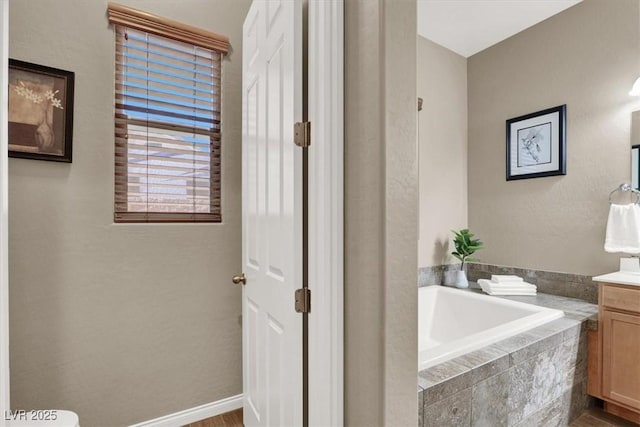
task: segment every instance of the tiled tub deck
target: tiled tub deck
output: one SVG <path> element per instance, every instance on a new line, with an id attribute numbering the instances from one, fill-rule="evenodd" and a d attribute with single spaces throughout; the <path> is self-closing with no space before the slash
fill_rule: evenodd
<path id="1" fill-rule="evenodd" d="M 564 310 L 565 317 L 422 371 L 418 375 L 419 427 L 468 426 L 486 426 L 490 427 L 507 426 L 565 426 L 591 404 L 591 399 L 587 395 L 587 328 L 597 328 L 597 306 L 577 299 L 539 293 L 537 296 L 503 297 L 512 300 Z M 474 289 L 469 292 L 481 292 Z"/>

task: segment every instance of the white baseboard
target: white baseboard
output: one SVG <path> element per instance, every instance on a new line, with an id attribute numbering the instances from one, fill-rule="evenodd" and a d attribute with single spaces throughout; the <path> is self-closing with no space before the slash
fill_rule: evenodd
<path id="1" fill-rule="evenodd" d="M 205 404 L 154 419 L 136 424 L 129 427 L 178 427 L 182 426 L 238 409 L 243 408 L 243 394 L 233 396 L 213 402 Z"/>

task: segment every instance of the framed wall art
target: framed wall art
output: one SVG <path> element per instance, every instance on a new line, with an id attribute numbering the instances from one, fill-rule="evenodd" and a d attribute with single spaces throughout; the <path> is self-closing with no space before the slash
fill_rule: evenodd
<path id="1" fill-rule="evenodd" d="M 9 106 L 8 117 L 9 157 L 66 162 L 72 162 L 73 107 L 74 73 L 67 71 L 21 61 L 9 59 Z"/>
<path id="2" fill-rule="evenodd" d="M 562 105 L 511 119 L 506 121 L 506 181 L 560 175 L 566 175 L 566 105 Z"/>

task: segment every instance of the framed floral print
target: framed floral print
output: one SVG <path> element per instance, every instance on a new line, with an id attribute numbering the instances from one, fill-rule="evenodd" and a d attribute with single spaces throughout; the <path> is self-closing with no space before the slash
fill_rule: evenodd
<path id="1" fill-rule="evenodd" d="M 74 72 L 72 72 L 21 61 L 9 59 L 9 104 L 8 117 L 9 157 L 66 162 L 72 162 L 73 110 Z"/>

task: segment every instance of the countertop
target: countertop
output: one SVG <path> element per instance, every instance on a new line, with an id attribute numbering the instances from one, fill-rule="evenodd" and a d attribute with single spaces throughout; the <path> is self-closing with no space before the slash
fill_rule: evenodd
<path id="1" fill-rule="evenodd" d="M 594 304 L 578 299 L 542 293 L 532 296 L 494 296 L 494 297 L 527 303 L 539 306 L 561 310 L 565 312 L 565 317 L 580 321 L 587 321 L 587 325 L 588 329 L 596 330 L 598 318 L 598 305 Z M 476 282 L 470 282 L 470 286 L 469 291 L 484 294 Z"/>
<path id="2" fill-rule="evenodd" d="M 617 284 L 631 286 L 640 286 L 640 273 L 628 272 L 620 272 L 616 272 L 607 274 L 593 277 L 593 281 Z"/>

